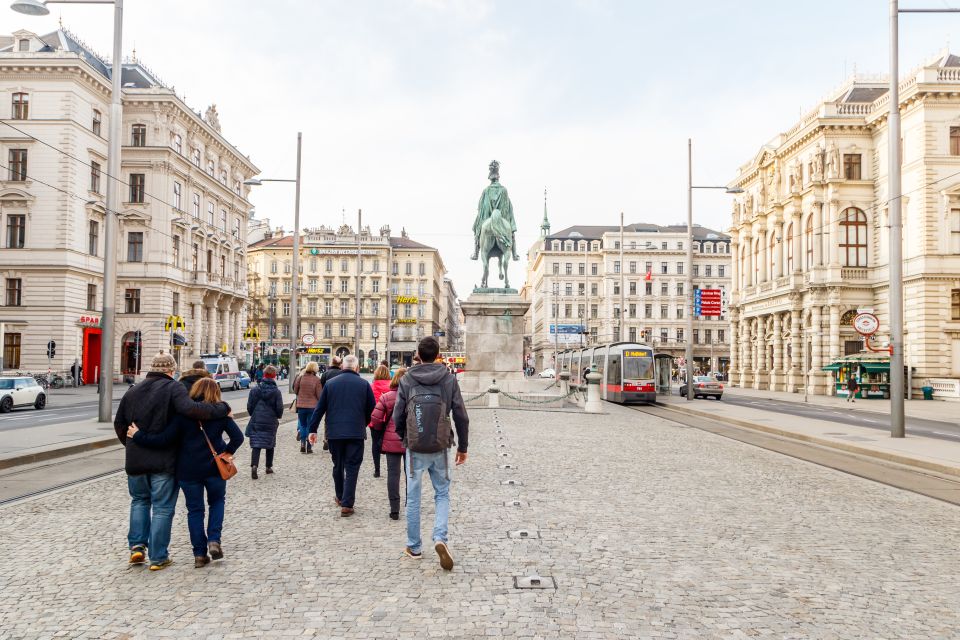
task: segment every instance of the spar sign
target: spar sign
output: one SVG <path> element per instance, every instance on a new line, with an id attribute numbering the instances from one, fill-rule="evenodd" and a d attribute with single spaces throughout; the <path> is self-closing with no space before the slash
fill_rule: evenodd
<path id="1" fill-rule="evenodd" d="M 700 316 L 712 316 L 719 317 L 722 313 L 722 289 L 695 289 L 695 315 Z"/>

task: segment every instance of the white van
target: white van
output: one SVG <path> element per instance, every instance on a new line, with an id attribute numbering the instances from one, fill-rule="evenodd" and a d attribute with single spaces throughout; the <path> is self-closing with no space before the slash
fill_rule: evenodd
<path id="1" fill-rule="evenodd" d="M 215 381 L 220 385 L 221 390 L 238 390 L 241 388 L 240 375 L 240 369 L 236 357 L 223 354 L 201 354 L 200 358 L 204 363 L 207 370 Z"/>

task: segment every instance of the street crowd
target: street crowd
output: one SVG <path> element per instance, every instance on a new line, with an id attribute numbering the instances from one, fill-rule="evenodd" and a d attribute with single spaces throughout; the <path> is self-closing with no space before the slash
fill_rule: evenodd
<path id="1" fill-rule="evenodd" d="M 231 407 L 221 397 L 220 387 L 200 360 L 174 380 L 177 364 L 171 355 L 161 352 L 153 358 L 149 374 L 122 397 L 114 422 L 117 437 L 125 446 L 125 467 L 131 500 L 128 531 L 129 563 L 160 571 L 173 563 L 168 550 L 178 494 L 183 492 L 195 568 L 201 568 L 225 555 L 222 545 L 227 481 L 237 473 L 235 455 L 245 439 L 250 443 L 250 478 L 258 480 L 262 455 L 266 474 L 274 474 L 278 428 L 285 409 L 275 366 L 265 366 L 247 400 L 248 424 L 243 432 L 234 420 Z M 308 456 L 318 444 L 332 457 L 334 499 L 342 518 L 354 515 L 356 488 L 369 431 L 375 478 L 381 476 L 381 456 L 386 455 L 388 518 L 399 521 L 401 504 L 400 476 L 406 474 L 406 558 L 422 559 L 420 511 L 423 473 L 428 473 L 434 490 L 435 520 L 431 538 L 441 566 L 450 571 L 455 563 L 448 545 L 450 450 L 455 447 L 454 465 L 467 461 L 469 419 L 456 377 L 439 359 L 439 343 L 432 336 L 420 340 L 413 366 L 391 372 L 384 361 L 376 368 L 372 385 L 359 375 L 360 363 L 354 355 L 334 359 L 322 373 L 316 362 L 309 362 L 294 380 L 295 399 L 289 408 L 297 412 L 299 452 Z"/>

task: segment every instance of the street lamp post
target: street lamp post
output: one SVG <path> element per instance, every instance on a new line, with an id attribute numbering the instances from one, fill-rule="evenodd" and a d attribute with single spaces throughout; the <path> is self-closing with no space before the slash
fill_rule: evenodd
<path id="1" fill-rule="evenodd" d="M 374 363 L 374 367 L 376 367 L 379 360 L 379 354 L 377 348 L 377 342 L 379 335 L 378 331 L 374 330 L 372 333 L 372 337 L 374 342 L 373 357 Z"/>
<path id="2" fill-rule="evenodd" d="M 695 297 L 693 285 L 693 213 L 692 198 L 694 189 L 722 189 L 729 194 L 742 193 L 742 189 L 736 188 L 732 189 L 724 186 L 694 186 L 692 178 L 692 139 L 688 139 L 688 195 L 687 230 L 687 275 L 686 280 L 688 303 L 686 322 L 686 334 L 685 365 L 687 388 L 686 399 L 690 401 L 694 400 L 693 373 L 693 325 L 695 306 Z"/>
<path id="3" fill-rule="evenodd" d="M 298 361 L 297 349 L 299 341 L 299 267 L 300 213 L 301 169 L 302 132 L 297 132 L 297 144 L 296 175 L 295 179 L 277 179 L 255 178 L 244 181 L 245 186 L 259 186 L 265 182 L 290 182 L 295 183 L 295 214 L 293 240 L 291 303 L 290 339 L 290 353 L 288 362 L 292 375 L 288 376 L 289 390 L 292 394 Z"/>
<path id="4" fill-rule="evenodd" d="M 119 199 L 119 184 L 122 125 L 121 81 L 122 75 L 122 30 L 123 0 L 17 0 L 10 5 L 13 10 L 27 15 L 42 16 L 50 14 L 46 4 L 112 4 L 114 9 L 113 54 L 111 72 L 111 96 L 107 164 L 108 177 L 105 204 L 104 261 L 102 323 L 98 412 L 98 422 L 112 422 L 112 408 L 115 329 L 115 310 L 117 267 L 117 237 L 118 229 L 117 214 Z"/>
<path id="5" fill-rule="evenodd" d="M 890 62 L 888 136 L 888 147 L 889 187 L 888 192 L 889 214 L 889 239 L 890 361 L 891 437 L 900 438 L 905 437 L 904 397 L 905 393 L 903 327 L 902 220 L 901 164 L 900 151 L 900 122 L 898 52 L 898 23 L 899 13 L 960 13 L 960 9 L 952 8 L 924 9 L 915 8 L 899 9 L 897 0 L 890 0 Z"/>

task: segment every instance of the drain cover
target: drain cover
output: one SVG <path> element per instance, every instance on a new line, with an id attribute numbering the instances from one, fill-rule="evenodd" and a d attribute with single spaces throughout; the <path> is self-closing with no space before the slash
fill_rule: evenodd
<path id="1" fill-rule="evenodd" d="M 511 507 L 526 507 L 526 502 L 519 500 L 511 500 L 503 502 L 504 506 Z"/>
<path id="2" fill-rule="evenodd" d="M 520 480 L 511 479 L 509 480 L 505 480 L 500 483 L 502 485 L 518 486 L 522 486 L 524 483 Z"/>
<path id="3" fill-rule="evenodd" d="M 556 587 L 554 579 L 549 576 L 535 576 L 514 577 L 515 588 L 520 589 L 555 589 Z"/>
<path id="4" fill-rule="evenodd" d="M 508 531 L 508 538 L 521 540 L 524 539 L 540 539 L 540 532 L 537 530 L 531 530 L 521 529 L 521 530 Z"/>

